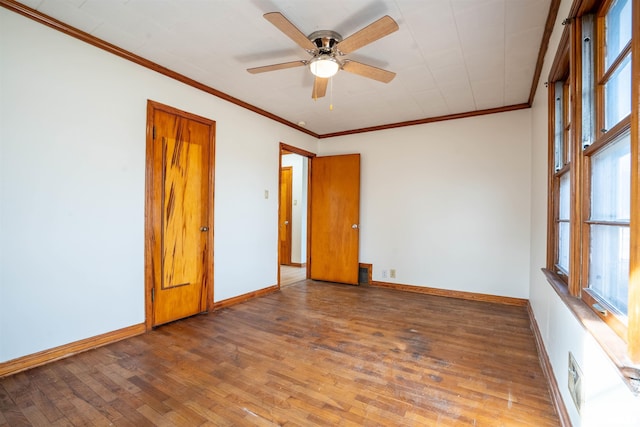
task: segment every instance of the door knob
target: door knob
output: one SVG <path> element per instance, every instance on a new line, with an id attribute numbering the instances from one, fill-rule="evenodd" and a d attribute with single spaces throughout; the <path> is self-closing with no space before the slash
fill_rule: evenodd
<path id="1" fill-rule="evenodd" d="M 357 229 L 359 228 L 358 224 L 353 224 L 352 227 L 352 229 Z"/>
<path id="2" fill-rule="evenodd" d="M 284 221 L 284 224 L 287 225 L 289 224 L 289 221 Z"/>
<path id="3" fill-rule="evenodd" d="M 200 231 L 205 232 L 209 230 L 209 227 L 205 226 L 201 226 L 203 227 L 200 227 Z"/>

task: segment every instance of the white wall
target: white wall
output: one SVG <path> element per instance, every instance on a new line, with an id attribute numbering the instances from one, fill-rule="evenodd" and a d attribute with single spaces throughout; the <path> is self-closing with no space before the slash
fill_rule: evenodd
<path id="1" fill-rule="evenodd" d="M 216 121 L 215 205 L 214 246 L 215 256 L 214 299 L 218 301 L 270 286 L 277 283 L 277 210 L 279 141 L 315 152 L 316 139 L 102 51 L 0 7 L 0 362 L 144 322 L 144 198 L 146 105 L 148 98 Z M 264 199 L 264 190 L 268 190 L 272 197 Z"/>
<path id="2" fill-rule="evenodd" d="M 291 262 L 303 264 L 307 262 L 307 257 L 306 253 L 307 245 L 307 212 L 308 166 L 308 158 L 296 154 L 290 154 L 282 156 L 282 167 L 288 166 L 292 167 L 292 235 Z"/>
<path id="3" fill-rule="evenodd" d="M 640 426 L 640 398 L 634 397 L 622 380 L 619 374 L 601 348 L 568 309 L 548 283 L 540 270 L 546 263 L 547 160 L 547 123 L 548 117 L 547 90 L 544 86 L 558 45 L 563 28 L 561 22 L 568 14 L 571 0 L 563 0 L 558 15 L 545 60 L 532 111 L 532 182 L 531 201 L 532 211 L 531 234 L 531 255 L 530 302 L 540 329 L 564 401 L 574 426 Z M 577 411 L 568 391 L 568 354 L 571 350 L 583 373 L 583 383 L 585 387 L 586 399 L 581 416 Z"/>
<path id="4" fill-rule="evenodd" d="M 511 112 L 320 140 L 319 155 L 361 153 L 361 195 L 360 262 L 373 264 L 373 280 L 528 299 L 530 199 L 530 110 Z M 396 278 L 382 277 L 382 270 L 396 269 Z"/>

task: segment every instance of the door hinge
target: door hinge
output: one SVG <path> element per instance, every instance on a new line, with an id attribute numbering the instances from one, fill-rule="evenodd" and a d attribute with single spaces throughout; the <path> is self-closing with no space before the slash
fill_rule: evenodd
<path id="1" fill-rule="evenodd" d="M 155 288 L 152 288 L 151 293 L 151 301 L 153 304 L 155 297 Z"/>
<path id="2" fill-rule="evenodd" d="M 155 140 L 156 136 L 156 128 L 157 127 L 153 126 L 152 131 L 152 139 Z"/>

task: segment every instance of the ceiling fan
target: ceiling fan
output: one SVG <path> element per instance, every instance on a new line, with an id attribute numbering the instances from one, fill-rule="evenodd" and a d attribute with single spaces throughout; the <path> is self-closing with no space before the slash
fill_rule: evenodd
<path id="1" fill-rule="evenodd" d="M 310 70 L 315 77 L 312 95 L 314 99 L 325 96 L 329 78 L 342 70 L 388 84 L 395 76 L 395 73 L 369 65 L 341 57 L 390 34 L 398 30 L 398 25 L 390 16 L 385 16 L 372 23 L 344 39 L 336 31 L 324 30 L 316 31 L 306 36 L 282 14 L 278 12 L 265 13 L 264 17 L 287 36 L 311 55 L 311 59 L 294 61 L 252 68 L 247 69 L 248 72 L 254 74 L 308 65 Z"/>

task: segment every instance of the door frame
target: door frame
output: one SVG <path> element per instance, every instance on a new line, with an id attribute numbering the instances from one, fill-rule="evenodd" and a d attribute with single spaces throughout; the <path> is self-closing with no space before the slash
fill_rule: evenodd
<path id="1" fill-rule="evenodd" d="M 209 190 L 206 202 L 208 207 L 208 222 L 211 226 L 211 230 L 207 235 L 207 249 L 205 257 L 205 269 L 206 303 L 204 308 L 207 312 L 213 310 L 214 284 L 213 280 L 214 274 L 214 196 L 215 188 L 214 184 L 215 170 L 215 139 L 216 121 L 180 110 L 151 100 L 147 100 L 146 146 L 145 171 L 145 219 L 144 256 L 145 326 L 147 331 L 153 328 L 153 311 L 154 267 L 155 261 L 153 255 L 154 244 L 157 237 L 154 233 L 155 224 L 153 220 L 152 209 L 156 201 L 153 196 L 154 190 L 153 173 L 156 166 L 153 161 L 154 145 L 154 121 L 155 111 L 158 110 L 183 117 L 187 119 L 203 123 L 211 127 L 209 138 L 209 173 L 208 182 Z"/>
<path id="2" fill-rule="evenodd" d="M 317 156 L 315 153 L 280 142 L 280 146 L 278 162 L 278 200 L 280 200 L 281 194 L 281 180 L 282 158 L 283 154 L 296 154 L 307 158 L 308 164 L 307 173 L 308 177 L 307 182 L 307 194 L 309 195 L 311 191 L 311 184 L 310 180 L 311 174 L 311 159 Z M 309 279 L 310 263 L 311 258 L 310 249 L 310 229 L 311 225 L 310 220 L 310 212 L 311 206 L 310 197 L 307 197 L 307 236 L 306 243 L 307 247 L 306 256 L 307 265 L 306 278 Z M 278 289 L 281 285 L 280 269 L 281 263 L 281 255 L 280 244 L 278 240 L 277 273 L 278 271 L 277 277 Z M 280 226 L 279 222 L 281 213 L 279 203 L 278 205 L 278 227 Z"/>

